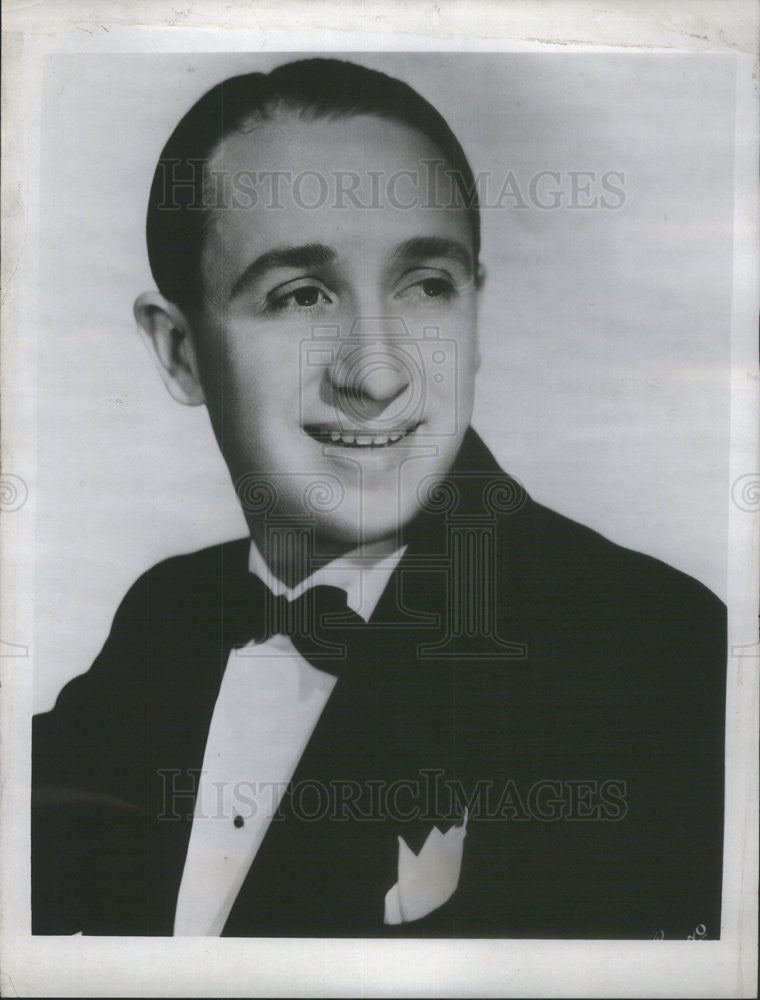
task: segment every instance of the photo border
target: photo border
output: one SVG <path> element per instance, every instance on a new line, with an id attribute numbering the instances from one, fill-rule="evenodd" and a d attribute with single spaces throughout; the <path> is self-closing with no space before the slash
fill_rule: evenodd
<path id="1" fill-rule="evenodd" d="M 757 7 L 748 4 L 673 3 L 661 20 L 655 6 L 569 2 L 538 8 L 519 2 L 505 8 L 497 2 L 418 4 L 400 12 L 389 3 L 282 4 L 249 9 L 205 1 L 178 11 L 163 3 L 141 3 L 138 24 L 116 2 L 44 4 L 6 13 L 3 37 L 3 411 L 2 444 L 4 476 L 20 476 L 28 492 L 23 507 L 2 519 L 2 699 L 0 720 L 3 764 L 0 957 L 4 996 L 95 996 L 410 995 L 755 996 L 757 971 L 757 688 L 760 645 L 756 641 L 760 472 L 757 423 L 758 204 L 757 187 Z M 43 60 L 48 53 L 67 51 L 238 52 L 244 49 L 336 52 L 356 50 L 561 51 L 734 52 L 737 72 L 734 267 L 732 325 L 730 482 L 726 488 L 729 523 L 729 651 L 726 825 L 723 931 L 721 941 L 400 940 L 99 938 L 42 938 L 29 935 L 29 729 L 31 690 L 27 636 L 33 635 L 35 489 L 36 331 L 28 329 L 38 288 L 40 226 L 38 176 Z"/>

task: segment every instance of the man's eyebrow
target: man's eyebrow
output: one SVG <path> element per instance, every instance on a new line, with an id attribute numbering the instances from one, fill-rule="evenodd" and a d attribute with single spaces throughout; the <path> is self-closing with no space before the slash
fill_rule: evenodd
<path id="1" fill-rule="evenodd" d="M 248 265 L 234 282 L 229 297 L 234 297 L 247 285 L 253 282 L 268 270 L 287 267 L 298 268 L 305 268 L 316 267 L 333 261 L 337 255 L 335 249 L 323 244 L 314 243 L 298 246 L 282 246 L 265 252 Z"/>
<path id="2" fill-rule="evenodd" d="M 454 239 L 430 236 L 413 238 L 400 245 L 394 252 L 393 257 L 402 262 L 407 262 L 424 258 L 437 257 L 451 260 L 458 264 L 470 274 L 474 271 L 472 253 L 464 244 Z"/>

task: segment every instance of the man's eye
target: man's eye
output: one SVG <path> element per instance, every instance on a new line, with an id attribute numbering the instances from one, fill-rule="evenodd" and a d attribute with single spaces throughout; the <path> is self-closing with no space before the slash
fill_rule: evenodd
<path id="1" fill-rule="evenodd" d="M 302 307 L 309 307 L 317 304 L 322 296 L 321 290 L 314 286 L 310 286 L 297 289 L 291 293 L 293 299 L 296 304 Z"/>
<path id="2" fill-rule="evenodd" d="M 449 296 L 453 291 L 453 287 L 450 282 L 442 278 L 426 278 L 420 284 L 422 290 L 426 297 L 431 298 L 435 298 L 443 296 Z"/>
<path id="3" fill-rule="evenodd" d="M 413 301 L 424 302 L 432 300 L 437 301 L 448 301 L 456 295 L 456 289 L 452 281 L 448 278 L 436 276 L 429 276 L 415 281 L 399 292 L 399 297 Z"/>
<path id="4" fill-rule="evenodd" d="M 302 286 L 275 297 L 269 302 L 270 310 L 281 311 L 296 307 L 308 309 L 321 304 L 329 303 L 330 299 L 319 286 Z"/>

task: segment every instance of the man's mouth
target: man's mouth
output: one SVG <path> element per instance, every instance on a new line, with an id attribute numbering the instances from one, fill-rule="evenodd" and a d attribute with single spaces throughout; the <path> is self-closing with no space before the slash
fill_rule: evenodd
<path id="1" fill-rule="evenodd" d="M 304 431 L 315 440 L 323 444 L 332 444 L 352 448 L 383 448 L 392 446 L 414 433 L 422 422 L 420 421 L 407 427 L 381 432 L 375 430 L 371 431 L 364 429 L 351 430 L 313 424 L 308 424 L 303 426 Z"/>

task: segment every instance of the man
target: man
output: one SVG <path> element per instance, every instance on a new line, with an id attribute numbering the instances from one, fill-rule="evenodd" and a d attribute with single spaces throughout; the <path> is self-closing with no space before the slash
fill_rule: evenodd
<path id="1" fill-rule="evenodd" d="M 307 60 L 226 81 L 205 95 L 180 122 L 159 159 L 150 197 L 146 232 L 157 290 L 138 297 L 135 314 L 169 392 L 184 405 L 204 405 L 249 522 L 250 538 L 162 562 L 136 581 L 116 614 L 111 634 L 90 672 L 68 683 L 52 712 L 36 717 L 34 734 L 33 925 L 34 933 L 354 936 L 719 937 L 722 857 L 725 625 L 723 605 L 699 583 L 539 506 L 500 468 L 469 425 L 478 363 L 477 302 L 482 282 L 477 196 L 468 159 L 442 117 L 407 85 L 338 60 Z"/>

